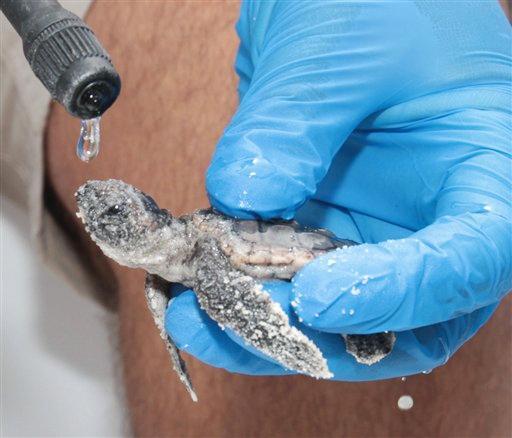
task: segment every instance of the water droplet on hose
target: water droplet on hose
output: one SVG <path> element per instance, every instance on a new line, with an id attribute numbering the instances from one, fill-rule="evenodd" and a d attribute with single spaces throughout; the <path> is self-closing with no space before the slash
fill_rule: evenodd
<path id="1" fill-rule="evenodd" d="M 88 162 L 97 156 L 99 152 L 100 142 L 100 117 L 91 119 L 81 120 L 81 128 L 79 138 L 77 142 L 76 151 L 78 157 L 83 161 Z"/>

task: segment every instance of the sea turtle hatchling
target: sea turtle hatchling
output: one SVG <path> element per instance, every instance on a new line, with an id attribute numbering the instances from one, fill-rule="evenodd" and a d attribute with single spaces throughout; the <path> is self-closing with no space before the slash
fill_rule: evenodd
<path id="1" fill-rule="evenodd" d="M 149 308 L 171 355 L 173 366 L 194 400 L 197 400 L 184 364 L 172 339 L 165 333 L 164 324 L 165 311 L 169 302 L 169 282 L 182 283 L 196 292 L 200 304 L 209 316 L 222 326 L 230 329 L 249 344 L 286 368 L 317 378 L 332 378 L 326 360 L 317 346 L 299 330 L 291 325 L 280 305 L 272 301 L 269 294 L 263 290 L 257 280 L 272 279 L 290 280 L 297 271 L 314 258 L 329 251 L 356 244 L 352 241 L 339 239 L 326 231 L 300 228 L 295 222 L 272 222 L 236 220 L 217 213 L 210 209 L 175 218 L 167 211 L 159 208 L 151 197 L 123 181 L 109 179 L 104 181 L 90 181 L 79 188 L 76 194 L 78 213 L 87 231 L 104 253 L 122 265 L 147 271 L 145 292 Z M 392 349 L 395 339 L 392 333 L 370 335 L 344 335 L 347 351 L 360 362 L 370 365 L 385 357 Z"/>

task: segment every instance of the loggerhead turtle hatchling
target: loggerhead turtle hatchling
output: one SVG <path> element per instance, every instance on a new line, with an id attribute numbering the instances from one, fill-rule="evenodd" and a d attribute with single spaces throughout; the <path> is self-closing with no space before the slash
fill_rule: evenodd
<path id="1" fill-rule="evenodd" d="M 194 290 L 201 306 L 211 318 L 223 327 L 229 328 L 249 344 L 286 368 L 317 378 L 332 378 L 326 360 L 317 346 L 299 330 L 291 325 L 280 305 L 272 301 L 269 294 L 263 290 L 257 280 L 274 279 L 290 280 L 297 271 L 314 258 L 329 251 L 357 244 L 348 240 L 340 240 L 327 231 L 301 228 L 295 222 L 273 221 L 238 220 L 219 214 L 210 209 L 175 218 L 167 211 L 159 208 L 152 198 L 130 185 L 118 180 L 111 179 L 103 181 L 89 181 L 78 189 L 76 196 L 79 211 L 77 215 L 83 222 L 87 231 L 104 253 L 122 265 L 147 271 L 145 291 L 149 308 L 170 354 L 174 368 L 193 399 L 197 399 L 179 352 L 172 339 L 164 331 L 164 315 L 169 302 L 170 282 L 180 283 Z M 371 365 L 386 356 L 392 349 L 395 339 L 393 332 L 367 335 L 343 335 L 347 350 L 359 362 Z"/>

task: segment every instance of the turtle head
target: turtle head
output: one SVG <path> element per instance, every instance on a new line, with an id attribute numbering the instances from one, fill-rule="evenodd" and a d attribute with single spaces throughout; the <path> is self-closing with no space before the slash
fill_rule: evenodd
<path id="1" fill-rule="evenodd" d="M 79 210 L 77 214 L 85 224 L 86 230 L 106 254 L 115 258 L 113 254 L 142 253 L 151 250 L 163 228 L 171 222 L 171 216 L 164 210 L 159 209 L 153 199 L 134 187 L 121 181 L 112 179 L 89 181 L 80 187 L 75 194 Z"/>

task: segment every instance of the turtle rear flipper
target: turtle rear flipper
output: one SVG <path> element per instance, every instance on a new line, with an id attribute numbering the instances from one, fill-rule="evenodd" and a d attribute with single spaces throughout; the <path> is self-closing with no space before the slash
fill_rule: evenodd
<path id="1" fill-rule="evenodd" d="M 380 333 L 363 335 L 342 335 L 345 340 L 347 352 L 353 356 L 354 356 L 357 362 L 368 365 L 371 365 L 378 362 L 389 354 L 392 350 L 396 340 L 396 335 L 392 332 L 384 332 Z"/>
<path id="2" fill-rule="evenodd" d="M 150 274 L 146 274 L 145 293 L 148 306 L 151 312 L 157 327 L 170 355 L 173 366 L 180 380 L 185 386 L 191 397 L 195 403 L 198 399 L 193 387 L 184 362 L 179 353 L 179 351 L 172 339 L 165 331 L 165 313 L 169 302 L 168 293 L 170 285 L 169 282 L 156 275 Z"/>
<path id="3" fill-rule="evenodd" d="M 332 378 L 327 362 L 316 345 L 299 330 L 290 325 L 288 317 L 278 303 L 273 302 L 270 297 L 254 279 L 235 268 L 221 249 L 215 239 L 205 238 L 197 241 L 194 259 L 196 273 L 193 286 L 201 306 L 211 318 L 221 325 L 231 329 L 246 342 L 287 368 L 317 378 Z"/>

